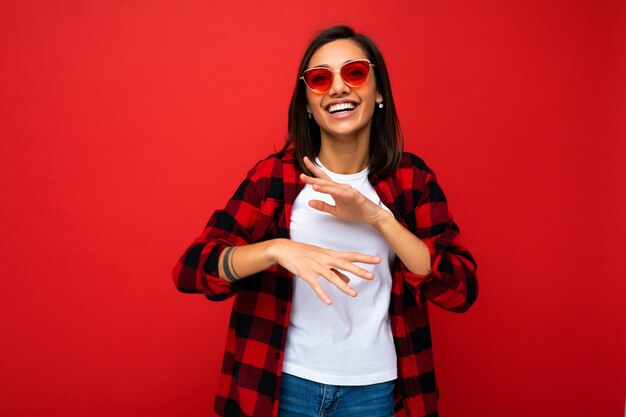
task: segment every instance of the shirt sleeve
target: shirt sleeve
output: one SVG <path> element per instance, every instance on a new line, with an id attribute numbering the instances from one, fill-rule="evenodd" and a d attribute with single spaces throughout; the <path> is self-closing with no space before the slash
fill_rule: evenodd
<path id="1" fill-rule="evenodd" d="M 413 187 L 413 194 L 418 201 L 410 217 L 414 233 L 425 242 L 430 252 L 431 266 L 432 271 L 425 275 L 413 274 L 402 264 L 405 280 L 420 306 L 426 299 L 447 310 L 455 312 L 465 312 L 470 308 L 477 298 L 478 288 L 476 273 L 477 266 L 473 257 L 460 241 L 460 231 L 449 210 L 446 198 L 436 179 L 435 173 L 428 169 L 426 170 L 416 170 Z"/>
<path id="2" fill-rule="evenodd" d="M 252 243 L 252 232 L 259 216 L 262 197 L 259 191 L 259 184 L 260 180 L 258 172 L 258 162 L 248 173 L 224 208 L 213 213 L 200 236 L 195 239 L 185 251 L 173 269 L 173 278 L 176 288 L 180 291 L 186 293 L 203 293 L 209 300 L 220 301 L 233 296 L 237 291 L 240 281 L 230 283 L 220 278 L 218 274 L 218 262 L 221 251 L 230 246 L 238 246 Z"/>

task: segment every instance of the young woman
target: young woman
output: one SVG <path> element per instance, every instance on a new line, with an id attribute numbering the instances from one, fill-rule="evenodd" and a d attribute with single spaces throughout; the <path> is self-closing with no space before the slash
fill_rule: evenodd
<path id="1" fill-rule="evenodd" d="M 176 287 L 183 292 L 202 293 L 210 300 L 234 299 L 220 381 L 214 407 L 220 416 L 288 417 L 323 416 L 344 417 L 437 416 L 438 391 L 435 380 L 426 300 L 452 312 L 465 312 L 477 298 L 476 262 L 459 240 L 459 230 L 448 209 L 447 202 L 432 170 L 418 156 L 402 151 L 402 140 L 387 70 L 380 51 L 370 39 L 342 25 L 321 31 L 306 50 L 301 62 L 289 112 L 288 138 L 282 150 L 256 163 L 224 208 L 213 213 L 204 231 L 185 252 L 173 271 Z"/>

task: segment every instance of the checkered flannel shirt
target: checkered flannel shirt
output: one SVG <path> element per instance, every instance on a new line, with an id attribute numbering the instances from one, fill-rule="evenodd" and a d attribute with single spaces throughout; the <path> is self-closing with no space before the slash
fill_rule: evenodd
<path id="1" fill-rule="evenodd" d="M 292 150 L 282 153 L 273 154 L 255 164 L 224 208 L 213 213 L 203 232 L 184 253 L 173 270 L 173 279 L 178 290 L 187 293 L 203 293 L 209 300 L 218 301 L 234 296 L 225 351 L 214 406 L 218 415 L 229 417 L 277 417 L 278 403 L 283 354 L 288 329 L 292 298 L 292 275 L 279 265 L 232 283 L 219 279 L 217 262 L 221 251 L 232 245 L 244 245 L 275 238 L 289 238 L 289 227 L 292 207 L 295 199 L 304 186 Z M 398 221 L 426 243 L 430 251 L 432 272 L 426 275 L 412 274 L 397 257 L 392 267 L 392 291 L 389 309 L 391 327 L 397 354 L 398 378 L 394 394 L 396 417 L 437 417 L 438 392 L 434 371 L 430 328 L 426 300 L 449 311 L 464 312 L 476 301 L 478 290 L 475 259 L 459 240 L 459 229 L 453 220 L 444 195 L 432 170 L 418 156 L 404 152 L 396 174 L 381 178 L 370 173 L 369 180 L 385 205 L 391 210 Z"/>

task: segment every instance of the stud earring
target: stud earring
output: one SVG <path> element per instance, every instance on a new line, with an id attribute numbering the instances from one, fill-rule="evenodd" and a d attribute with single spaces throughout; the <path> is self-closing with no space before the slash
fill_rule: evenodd
<path id="1" fill-rule="evenodd" d="M 378 106 L 381 110 L 384 106 L 385 105 L 381 102 L 380 103 L 379 101 Z"/>

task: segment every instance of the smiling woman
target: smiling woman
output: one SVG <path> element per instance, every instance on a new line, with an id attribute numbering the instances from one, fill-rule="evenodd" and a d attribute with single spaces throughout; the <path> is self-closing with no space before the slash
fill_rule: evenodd
<path id="1" fill-rule="evenodd" d="M 224 208 L 213 213 L 203 233 L 189 246 L 173 270 L 174 281 L 179 291 L 201 293 L 213 301 L 234 296 L 227 346 L 214 408 L 220 416 L 290 417 L 317 416 L 320 410 L 338 417 L 436 416 L 438 400 L 426 300 L 449 311 L 465 312 L 477 298 L 476 262 L 459 240 L 459 228 L 450 216 L 446 200 L 433 171 L 418 156 L 402 151 L 402 139 L 386 67 L 380 51 L 370 39 L 343 25 L 321 31 L 306 49 L 300 65 L 289 111 L 288 138 L 282 150 L 256 163 Z"/>

